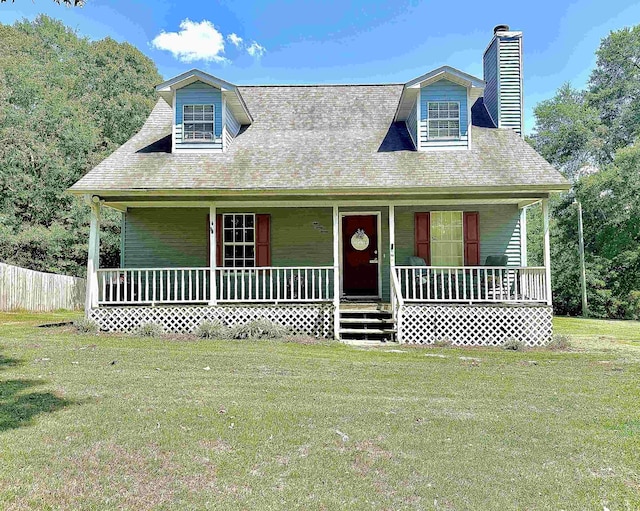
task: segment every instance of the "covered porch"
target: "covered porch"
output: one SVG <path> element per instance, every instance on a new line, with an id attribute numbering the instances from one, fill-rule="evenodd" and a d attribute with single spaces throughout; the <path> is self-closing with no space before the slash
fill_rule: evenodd
<path id="1" fill-rule="evenodd" d="M 380 332 L 380 338 L 401 343 L 427 343 L 446 340 L 460 344 L 498 344 L 527 330 L 525 342 L 536 345 L 550 340 L 551 306 L 547 196 L 504 196 L 457 198 L 374 200 L 351 199 L 312 201 L 308 198 L 284 201 L 251 199 L 206 201 L 202 200 L 91 198 L 92 209 L 86 311 L 106 329 L 132 330 L 144 321 L 160 322 L 167 330 L 192 331 L 203 319 L 215 319 L 229 325 L 260 318 L 276 321 L 298 332 L 345 340 L 358 328 Z M 123 211 L 121 268 L 98 268 L 100 210 L 106 206 Z M 545 267 L 527 266 L 526 227 L 526 206 L 542 200 L 545 222 L 544 251 Z M 350 311 L 365 305 L 389 318 L 384 329 L 376 328 L 377 313 L 363 314 L 360 324 Z"/>

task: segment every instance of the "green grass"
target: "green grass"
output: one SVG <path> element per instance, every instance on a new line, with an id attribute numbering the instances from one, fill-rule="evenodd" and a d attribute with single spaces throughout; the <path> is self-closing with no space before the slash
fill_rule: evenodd
<path id="1" fill-rule="evenodd" d="M 403 353 L 360 349 L 336 344 L 302 345 L 272 341 L 194 341 L 77 334 L 69 328 L 36 328 L 40 322 L 65 320 L 66 314 L 49 315 L 0 314 L 0 509 L 395 509 L 611 509 L 640 509 L 640 351 L 636 349 L 640 323 L 604 322 L 557 318 L 556 330 L 575 334 L 571 352 L 399 348 Z"/>

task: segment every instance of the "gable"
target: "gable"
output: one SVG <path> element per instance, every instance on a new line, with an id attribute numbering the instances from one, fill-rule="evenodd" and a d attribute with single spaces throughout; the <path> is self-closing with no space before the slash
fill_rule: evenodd
<path id="1" fill-rule="evenodd" d="M 197 81 L 180 88 L 175 91 L 175 112 L 174 149 L 202 149 L 202 148 L 222 150 L 222 94 L 220 89 L 199 81 Z M 210 105 L 214 105 L 214 132 L 216 140 L 209 143 L 190 143 L 183 141 L 183 114 L 185 105 Z"/>

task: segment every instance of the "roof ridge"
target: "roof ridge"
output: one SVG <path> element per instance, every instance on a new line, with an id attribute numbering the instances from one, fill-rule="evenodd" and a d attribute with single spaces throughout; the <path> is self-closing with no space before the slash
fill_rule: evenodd
<path id="1" fill-rule="evenodd" d="M 402 86 L 405 84 L 401 83 L 355 83 L 353 84 L 260 84 L 238 85 L 236 87 L 250 88 L 288 87 L 303 87 L 307 88 L 316 87 L 379 87 Z"/>

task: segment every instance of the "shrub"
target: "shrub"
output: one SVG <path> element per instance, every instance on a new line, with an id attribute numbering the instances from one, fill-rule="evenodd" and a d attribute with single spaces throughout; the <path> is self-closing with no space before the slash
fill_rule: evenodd
<path id="1" fill-rule="evenodd" d="M 268 320 L 256 320 L 245 324 L 236 326 L 231 328 L 229 334 L 230 338 L 235 339 L 275 339 L 284 337 L 290 333 L 287 329 Z"/>
<path id="2" fill-rule="evenodd" d="M 570 338 L 567 334 L 554 334 L 552 340 L 548 345 L 548 349 L 561 350 L 567 350 L 571 347 Z"/>
<path id="3" fill-rule="evenodd" d="M 74 322 L 74 326 L 79 333 L 97 333 L 99 330 L 99 326 L 97 322 L 93 320 L 86 318 L 82 318 Z"/>
<path id="4" fill-rule="evenodd" d="M 514 338 L 508 338 L 504 343 L 502 347 L 506 350 L 519 351 L 523 351 L 525 348 L 525 344 L 521 341 L 518 340 Z"/>
<path id="5" fill-rule="evenodd" d="M 156 323 L 150 322 L 148 323 L 144 323 L 140 325 L 136 331 L 136 335 L 141 337 L 145 337 L 156 338 L 161 336 L 164 334 L 164 330 L 162 326 Z"/>
<path id="6" fill-rule="evenodd" d="M 205 339 L 223 339 L 228 337 L 228 328 L 224 326 L 218 321 L 206 321 L 206 320 L 199 324 L 194 333 L 198 338 Z"/>

